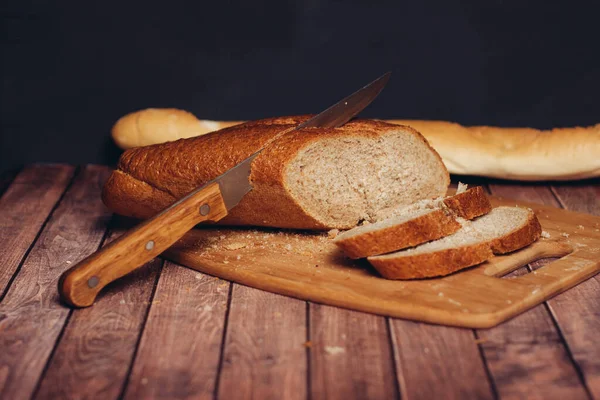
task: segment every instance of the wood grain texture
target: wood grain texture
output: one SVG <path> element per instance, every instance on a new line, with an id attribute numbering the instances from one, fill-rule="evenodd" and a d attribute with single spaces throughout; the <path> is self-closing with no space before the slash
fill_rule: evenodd
<path id="1" fill-rule="evenodd" d="M 393 399 L 399 396 L 395 378 L 393 354 L 386 318 L 317 304 L 310 304 L 309 312 L 310 342 L 310 376 L 311 387 L 310 399 Z"/>
<path id="2" fill-rule="evenodd" d="M 100 200 L 101 185 L 108 175 L 108 168 L 89 166 L 81 171 L 51 217 L 28 256 L 0 306 L 0 362 L 0 399 L 21 399 L 30 397 L 67 318 L 70 311 L 59 302 L 57 284 L 60 274 L 67 269 L 70 263 L 74 263 L 96 250 L 104 234 L 110 214 Z"/>
<path id="3" fill-rule="evenodd" d="M 550 239 L 543 238 L 522 250 L 493 258 L 477 267 L 441 278 L 422 280 L 399 281 L 383 279 L 363 262 L 350 260 L 342 255 L 326 234 L 248 229 L 205 228 L 193 230 L 166 252 L 165 257 L 199 271 L 261 289 L 319 303 L 395 317 L 448 325 L 477 328 L 488 328 L 508 319 L 585 280 L 600 271 L 600 233 L 590 229 L 578 229 L 579 225 L 589 228 L 600 222 L 600 218 L 536 204 L 534 208 L 544 230 L 552 234 Z M 537 275 L 530 274 L 513 280 L 499 279 L 484 273 L 490 265 L 510 271 L 547 254 L 564 254 L 569 253 L 559 260 L 540 269 Z M 493 205 L 530 205 L 528 203 L 490 198 Z M 570 238 L 562 237 L 560 232 L 569 232 Z M 440 289 L 445 293 L 445 297 L 437 296 Z"/>
<path id="4" fill-rule="evenodd" d="M 469 329 L 436 326 L 422 323 L 395 319 L 391 319 L 390 324 L 394 347 L 398 377 L 402 398 L 413 399 L 494 399 L 493 391 L 486 375 L 485 365 L 481 357 L 473 331 Z"/>
<path id="5" fill-rule="evenodd" d="M 129 381 L 125 391 L 124 399 L 212 399 L 219 367 L 220 354 L 229 290 L 229 283 L 166 261 L 157 285 L 153 301 L 139 346 Z"/>
<path id="6" fill-rule="evenodd" d="M 118 399 L 128 374 L 130 366 L 148 309 L 151 303 L 152 290 L 162 263 L 161 259 L 154 259 L 143 267 L 109 286 L 99 297 L 94 307 L 74 310 L 57 345 L 35 397 L 37 399 Z M 124 233 L 124 228 L 112 229 L 107 241 L 108 243 Z"/>
<path id="7" fill-rule="evenodd" d="M 306 303 L 301 301 L 239 285 L 234 285 L 232 295 L 221 369 L 218 385 L 218 399 L 307 399 L 307 354 L 305 344 L 307 339 L 306 320 Z"/>
<path id="8" fill-rule="evenodd" d="M 75 170 L 73 167 L 61 165 L 34 165 L 26 168 L 17 175 L 0 200 L 0 251 L 0 259 L 3 265 L 0 269 L 0 296 L 4 293 L 10 280 L 39 232 L 51 211 L 69 183 Z"/>
<path id="9" fill-rule="evenodd" d="M 600 330 L 600 318 L 598 318 L 600 307 L 600 278 L 597 276 L 549 301 L 549 305 L 559 324 L 562 334 L 569 346 L 573 358 L 580 370 L 589 390 L 594 398 L 600 398 L 600 346 L 598 346 L 597 334 Z M 568 209 L 600 216 L 600 181 L 596 181 L 556 186 L 552 188 L 561 204 Z M 593 227 L 594 231 L 600 231 L 600 224 Z"/>
<path id="10" fill-rule="evenodd" d="M 501 398 L 554 399 L 585 399 L 587 393 L 578 376 L 577 371 L 545 306 L 542 304 L 496 327 L 486 330 L 479 330 L 478 335 L 485 359 L 496 389 Z M 505 280 L 529 273 L 525 267 L 508 275 Z"/>
<path id="11" fill-rule="evenodd" d="M 158 256 L 197 224 L 207 221 L 215 222 L 227 216 L 227 210 L 219 188 L 219 183 L 211 183 L 193 192 L 153 217 L 133 227 L 100 250 L 90 255 L 64 273 L 59 282 L 59 289 L 62 300 L 73 306 L 80 307 L 86 307 L 92 305 L 100 291 L 107 285 L 140 267 L 152 259 Z M 95 284 L 90 283 L 95 279 Z"/>

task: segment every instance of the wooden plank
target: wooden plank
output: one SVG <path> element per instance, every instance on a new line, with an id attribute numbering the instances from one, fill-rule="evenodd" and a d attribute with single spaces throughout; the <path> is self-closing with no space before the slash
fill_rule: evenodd
<path id="1" fill-rule="evenodd" d="M 397 368 L 397 372 L 402 398 L 415 399 L 489 399 L 494 397 L 493 391 L 486 374 L 485 365 L 481 357 L 476 338 L 472 330 L 459 328 L 431 325 L 417 322 L 395 319 L 390 320 Z"/>
<path id="2" fill-rule="evenodd" d="M 323 305 L 310 304 L 309 312 L 310 342 L 310 386 L 312 399 L 397 399 L 399 395 L 395 378 L 393 355 L 386 318 Z"/>
<path id="3" fill-rule="evenodd" d="M 0 399 L 22 399 L 30 397 L 60 334 L 70 310 L 59 302 L 57 284 L 60 274 L 70 266 L 96 250 L 103 237 L 110 214 L 100 200 L 101 185 L 109 172 L 108 168 L 88 166 L 81 171 L 55 210 L 23 264 L 0 306 Z"/>
<path id="4" fill-rule="evenodd" d="M 162 264 L 162 259 L 155 259 L 138 270 L 113 283 L 100 293 L 93 307 L 74 310 L 65 328 L 34 398 L 41 399 L 74 398 L 91 398 L 114 399 L 118 398 L 125 383 L 148 309 L 152 301 L 153 288 Z M 107 243 L 118 237 L 126 231 L 123 226 L 111 230 Z"/>
<path id="5" fill-rule="evenodd" d="M 497 390 L 501 397 L 527 398 L 533 396 L 544 398 L 583 398 L 587 396 L 586 390 L 570 357 L 569 351 L 555 325 L 552 317 L 545 305 L 540 305 L 527 312 L 503 324 L 488 330 L 480 330 L 479 335 L 482 341 L 482 348 Z M 498 184 L 489 185 L 492 194 L 514 199 L 557 206 L 557 202 L 548 187 L 515 183 L 502 185 Z M 516 274 L 528 273 L 525 269 Z"/>
<path id="6" fill-rule="evenodd" d="M 26 168 L 19 173 L 0 199 L 0 259 L 2 263 L 0 270 L 0 300 L 28 250 L 31 246 L 50 213 L 70 182 L 74 171 L 73 167 L 62 165 L 35 165 Z"/>
<path id="7" fill-rule="evenodd" d="M 180 399 L 213 399 L 218 371 L 225 321 L 229 289 L 229 283 L 168 262 L 166 262 L 158 282 L 152 307 L 150 310 L 125 394 L 125 399 L 152 399 L 157 398 Z"/>
<path id="8" fill-rule="evenodd" d="M 580 370 L 589 390 L 594 398 L 600 398 L 600 347 L 597 343 L 596 333 L 600 331 L 600 320 L 598 316 L 600 308 L 600 276 L 596 276 L 549 301 L 550 308 L 554 314 L 563 335 L 569 346 L 573 358 Z M 595 180 L 581 183 L 557 185 L 552 188 L 561 204 L 567 209 L 596 215 L 600 215 L 600 180 Z M 600 229 L 599 226 L 593 229 Z"/>
<path id="9" fill-rule="evenodd" d="M 217 395 L 221 399 L 307 399 L 307 353 L 305 345 L 307 339 L 306 318 L 306 302 L 234 284 L 233 288 Z"/>

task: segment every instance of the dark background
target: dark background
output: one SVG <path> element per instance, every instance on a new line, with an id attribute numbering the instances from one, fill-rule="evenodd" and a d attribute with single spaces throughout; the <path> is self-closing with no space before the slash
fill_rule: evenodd
<path id="1" fill-rule="evenodd" d="M 252 119 L 278 115 L 315 113 L 388 70 L 394 71 L 386 89 L 361 117 L 443 119 L 462 123 L 547 128 L 558 126 L 589 125 L 600 122 L 600 51 L 599 2 L 563 2 L 511 0 L 427 1 L 225 1 L 150 1 L 142 2 L 100 1 L 3 1 L 1 6 L 1 22 L 0 171 L 32 162 L 113 163 L 120 153 L 109 139 L 110 128 L 120 116 L 135 110 L 151 107 L 174 107 L 186 109 L 205 119 Z"/>

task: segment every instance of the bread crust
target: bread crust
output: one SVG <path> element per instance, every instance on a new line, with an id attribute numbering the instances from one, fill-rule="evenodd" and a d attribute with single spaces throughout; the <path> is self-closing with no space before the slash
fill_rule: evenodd
<path id="1" fill-rule="evenodd" d="M 587 127 L 556 128 L 551 130 L 540 130 L 529 128 L 504 128 L 488 126 L 463 126 L 456 123 L 443 121 L 401 120 L 385 120 L 390 123 L 411 126 L 421 133 L 440 154 L 451 174 L 472 175 L 529 181 L 538 180 L 567 180 L 600 177 L 600 124 Z M 200 120 L 185 111 L 173 109 L 148 109 L 129 114 L 117 122 L 112 132 L 113 137 L 118 146 L 125 149 L 176 140 L 180 138 L 202 135 L 213 130 L 217 130 L 241 123 L 241 121 L 220 121 Z"/>
<path id="2" fill-rule="evenodd" d="M 444 276 L 449 274 L 483 262 L 493 257 L 494 254 L 502 254 L 520 249 L 536 241 L 541 236 L 541 226 L 533 211 L 529 210 L 529 215 L 527 221 L 502 237 L 479 243 L 428 253 L 424 253 L 411 256 L 390 257 L 393 253 L 383 256 L 368 257 L 368 261 L 384 277 L 390 279 L 413 279 L 437 277 Z"/>
<path id="3" fill-rule="evenodd" d="M 415 246 L 422 243 L 440 238 L 451 234 L 459 230 L 461 226 L 454 218 L 446 213 L 442 210 L 438 209 L 399 224 L 354 236 L 335 238 L 334 243 L 340 247 L 348 258 L 356 259 L 391 252 L 397 250 Z"/>
<path id="4" fill-rule="evenodd" d="M 482 186 L 477 186 L 467 190 L 467 191 L 447 197 L 443 201 L 446 207 L 450 209 L 455 216 L 470 220 L 476 217 L 486 214 L 491 211 L 492 206 Z"/>
<path id="5" fill-rule="evenodd" d="M 117 170 L 112 174 L 103 190 L 103 201 L 113 211 L 119 214 L 139 218 L 151 217 L 201 185 L 217 177 L 261 148 L 265 143 L 283 130 L 293 127 L 311 116 L 294 116 L 253 121 L 224 129 L 201 136 L 155 145 L 130 149 L 121 156 Z M 448 187 L 449 175 L 439 156 L 419 133 L 413 129 L 371 120 L 355 120 L 339 128 L 308 128 L 292 132 L 270 143 L 252 162 L 250 178 L 253 188 L 221 223 L 242 226 L 247 225 L 302 229 L 348 229 L 354 227 L 358 221 L 352 224 L 334 225 L 318 220 L 302 208 L 290 194 L 284 180 L 285 168 L 302 149 L 325 138 L 354 137 L 379 138 L 398 129 L 413 135 L 423 142 L 435 155 L 444 176 L 440 186 Z"/>
<path id="6" fill-rule="evenodd" d="M 333 241 L 349 257 L 355 259 L 387 253 L 411 247 L 449 235 L 459 230 L 462 226 L 456 221 L 456 217 L 471 219 L 489 212 L 492 207 L 482 187 L 478 186 L 456 195 L 445 198 L 443 202 L 447 209 L 438 209 L 401 223 L 376 230 L 354 235 L 340 235 Z"/>
<path id="7" fill-rule="evenodd" d="M 529 213 L 527 223 L 517 229 L 502 237 L 494 239 L 490 244 L 490 246 L 494 254 L 503 254 L 520 249 L 538 240 L 541 236 L 542 229 L 539 221 L 533 211 L 529 210 Z"/>
<path id="8" fill-rule="evenodd" d="M 410 257 L 401 257 L 394 259 L 389 259 L 383 260 L 376 257 L 370 258 L 368 260 L 382 276 L 388 279 L 418 279 L 444 276 L 460 270 L 483 262 L 491 258 L 493 254 L 488 243 L 479 243 L 477 244 L 442 250 L 437 252 L 420 254 Z"/>

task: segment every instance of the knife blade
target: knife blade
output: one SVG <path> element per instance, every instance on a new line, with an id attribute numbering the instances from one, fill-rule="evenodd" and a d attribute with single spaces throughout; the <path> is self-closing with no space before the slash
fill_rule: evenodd
<path id="1" fill-rule="evenodd" d="M 349 121 L 372 102 L 386 85 L 390 76 L 388 72 L 314 117 L 292 128 L 280 132 L 268 141 L 257 151 L 215 179 L 199 187 L 155 216 L 143 222 L 106 246 L 86 258 L 62 274 L 58 284 L 58 288 L 62 301 L 74 307 L 86 307 L 93 304 L 98 294 L 106 285 L 138 268 L 163 252 L 199 223 L 210 221 L 216 222 L 225 217 L 231 209 L 235 207 L 252 188 L 249 178 L 252 162 L 269 143 L 288 133 L 299 129 L 311 127 L 338 127 Z"/>

